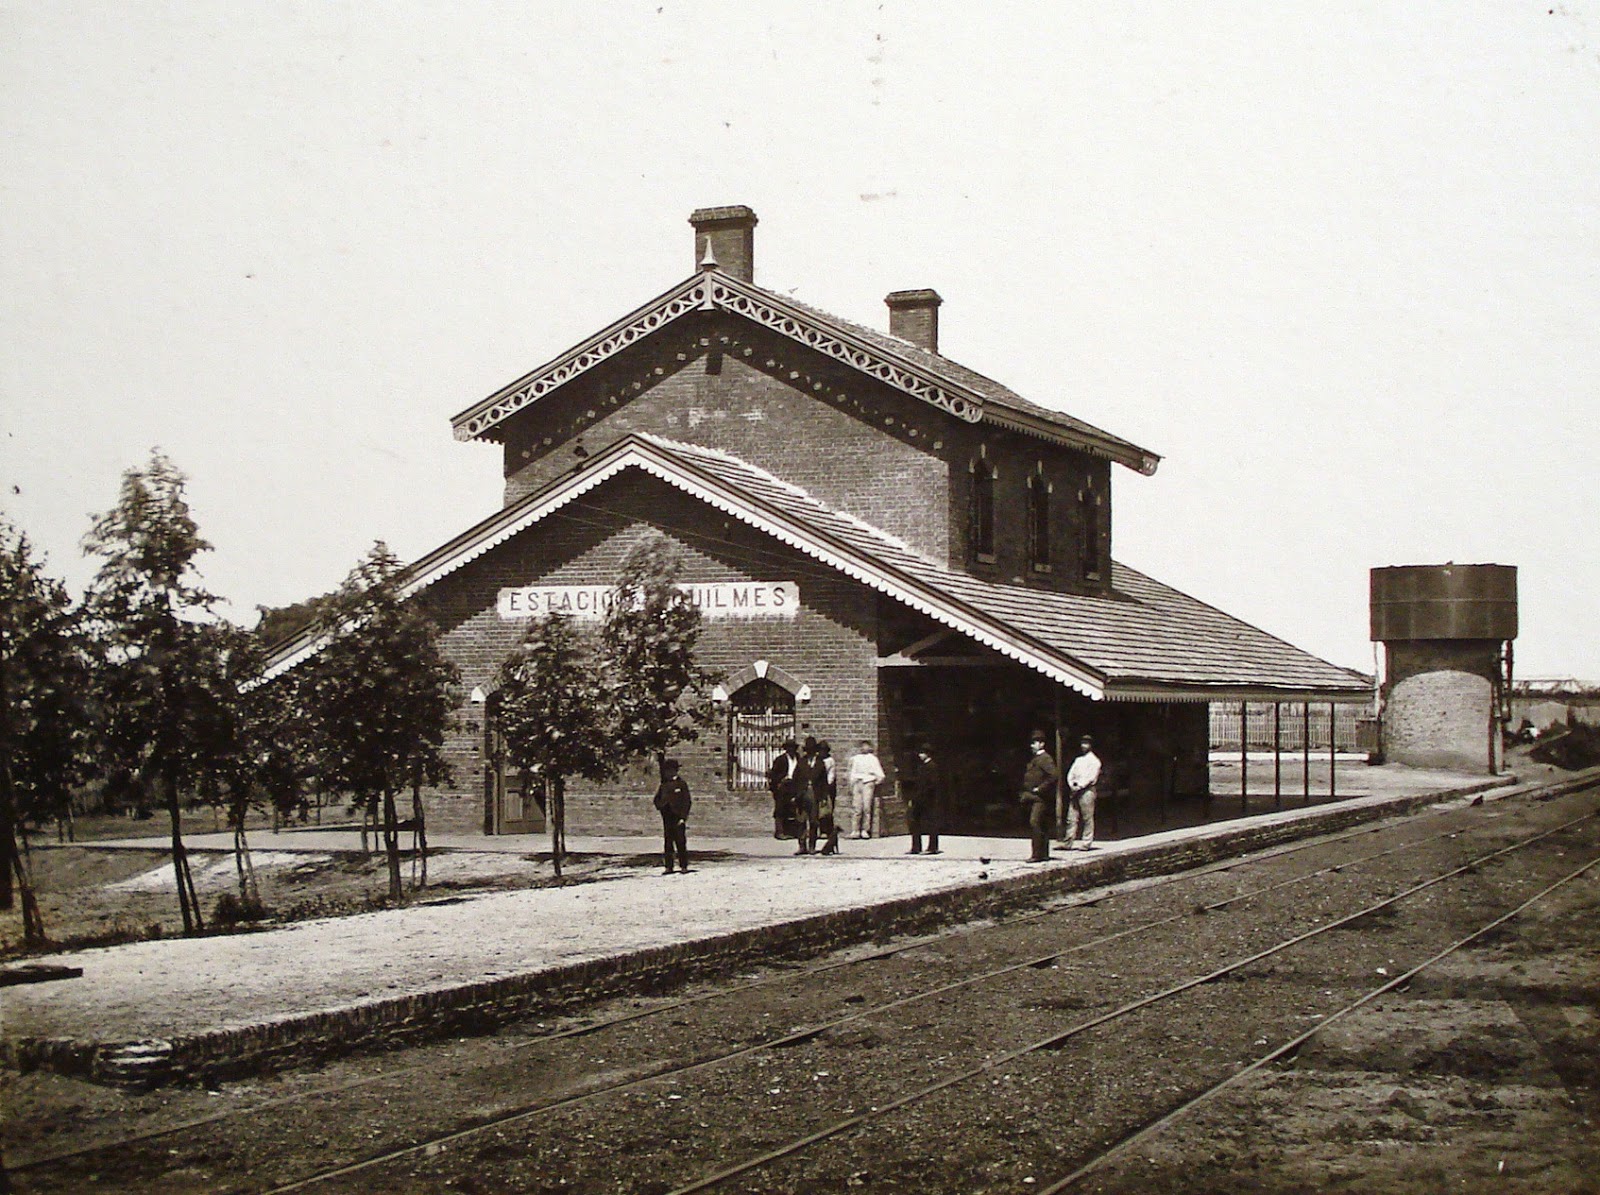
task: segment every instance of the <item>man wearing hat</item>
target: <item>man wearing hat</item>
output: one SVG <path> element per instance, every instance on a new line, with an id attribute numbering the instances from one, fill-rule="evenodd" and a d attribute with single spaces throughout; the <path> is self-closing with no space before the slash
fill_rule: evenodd
<path id="1" fill-rule="evenodd" d="M 1059 775 L 1054 761 L 1048 752 L 1044 732 L 1035 729 L 1031 737 L 1032 756 L 1026 767 L 1019 796 L 1021 801 L 1029 807 L 1029 821 L 1032 851 L 1029 862 L 1048 862 L 1051 824 Z"/>
<path id="2" fill-rule="evenodd" d="M 923 834 L 927 835 L 927 854 L 940 854 L 939 835 L 944 812 L 945 796 L 941 773 L 927 743 L 918 741 L 915 745 L 914 756 L 902 771 L 902 793 L 905 801 L 908 825 L 911 839 L 909 854 L 923 854 Z"/>
<path id="3" fill-rule="evenodd" d="M 768 787 L 773 797 L 774 838 L 779 839 L 795 838 L 793 824 L 797 791 L 796 774 L 800 766 L 799 745 L 792 737 L 783 743 L 783 750 L 773 761 L 767 777 Z"/>
<path id="4" fill-rule="evenodd" d="M 1097 783 L 1101 772 L 1101 762 L 1094 752 L 1091 736 L 1085 735 L 1080 739 L 1079 754 L 1067 773 L 1067 825 L 1064 831 L 1066 845 L 1071 849 L 1090 851 L 1094 849 L 1094 813 Z"/>
<path id="5" fill-rule="evenodd" d="M 686 820 L 692 806 L 691 793 L 681 775 L 680 762 L 675 759 L 667 759 L 662 762 L 660 783 L 653 804 L 662 816 L 664 848 L 664 874 L 674 874 L 674 855 L 681 873 L 689 873 L 686 832 Z"/>

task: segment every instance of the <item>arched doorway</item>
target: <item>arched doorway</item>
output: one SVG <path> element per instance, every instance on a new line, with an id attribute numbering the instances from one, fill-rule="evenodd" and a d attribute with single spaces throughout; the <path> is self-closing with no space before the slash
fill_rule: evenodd
<path id="1" fill-rule="evenodd" d="M 770 679 L 759 678 L 750 681 L 732 694 L 729 700 L 727 761 L 729 770 L 728 785 L 732 791 L 757 791 L 766 789 L 768 772 L 786 740 L 796 737 L 797 724 L 794 694 Z"/>

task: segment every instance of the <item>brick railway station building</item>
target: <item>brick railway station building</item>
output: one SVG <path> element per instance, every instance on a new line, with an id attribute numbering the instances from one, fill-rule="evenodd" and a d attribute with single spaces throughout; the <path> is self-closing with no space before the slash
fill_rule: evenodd
<path id="1" fill-rule="evenodd" d="M 676 544 L 704 621 L 701 662 L 722 672 L 720 729 L 676 750 L 694 795 L 696 833 L 771 832 L 766 765 L 787 736 L 828 739 L 842 766 L 861 739 L 871 739 L 891 776 L 913 742 L 927 740 L 941 756 L 952 799 L 950 832 L 1007 832 L 1021 827 L 1016 794 L 1030 728 L 1043 726 L 1071 756 L 1078 734 L 1092 732 L 1124 802 L 1155 802 L 1206 792 L 1209 701 L 1366 702 L 1369 682 L 1112 560 L 1112 466 L 1152 474 L 1159 458 L 1141 447 L 1027 399 L 938 353 L 939 296 L 930 289 L 890 293 L 887 334 L 849 323 L 754 283 L 754 213 L 742 206 L 695 211 L 693 273 L 621 319 L 454 417 L 455 436 L 504 446 L 504 507 L 410 566 L 408 593 L 429 604 L 467 693 L 450 750 L 456 786 L 426 795 L 429 826 L 507 834 L 543 828 L 541 802 L 507 768 L 495 734 L 495 674 L 535 612 L 557 608 L 592 618 L 631 543 L 658 531 Z M 609 785 L 570 784 L 567 825 L 577 834 L 654 830 L 653 779 L 642 767 Z M 318 647 L 308 635 L 280 647 L 273 668 L 289 669 Z"/>

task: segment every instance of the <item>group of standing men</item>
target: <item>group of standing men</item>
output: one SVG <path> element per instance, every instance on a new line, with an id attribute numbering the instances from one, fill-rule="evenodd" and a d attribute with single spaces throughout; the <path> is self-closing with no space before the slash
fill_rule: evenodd
<path id="1" fill-rule="evenodd" d="M 768 771 L 768 786 L 773 798 L 774 838 L 798 840 L 797 854 L 837 855 L 840 836 L 837 769 L 829 743 L 807 735 L 803 745 L 790 738 Z M 877 786 L 886 776 L 869 740 L 863 740 L 849 764 L 846 780 L 850 801 L 848 838 L 863 839 L 871 836 Z"/>
<path id="2" fill-rule="evenodd" d="M 1062 849 L 1093 850 L 1096 793 L 1102 766 L 1089 735 L 1081 737 L 1078 753 L 1063 782 L 1042 730 L 1031 735 L 1031 756 L 1022 779 L 1020 801 L 1028 807 L 1031 844 L 1030 862 L 1047 862 L 1052 831 Z M 768 771 L 768 786 L 773 798 L 774 838 L 797 840 L 797 854 L 838 855 L 839 835 L 837 769 L 828 743 L 807 735 L 803 745 L 790 737 Z M 938 854 L 945 797 L 941 772 L 926 744 L 918 746 L 912 761 L 901 770 L 901 787 L 911 839 L 909 854 Z M 862 740 L 848 767 L 847 781 L 850 798 L 850 839 L 865 839 L 872 835 L 877 787 L 886 776 L 869 740 Z M 662 810 L 667 838 L 667 871 L 672 871 L 675 841 L 687 812 L 687 789 L 683 788 L 681 816 L 662 805 L 670 787 L 683 787 L 674 763 L 670 783 L 665 775 L 656 806 Z M 680 867 L 688 871 L 686 857 L 679 853 Z"/>
<path id="3" fill-rule="evenodd" d="M 1025 770 L 1020 793 L 1020 801 L 1028 806 L 1031 843 L 1030 863 L 1049 860 L 1050 837 L 1053 825 L 1062 849 L 1094 850 L 1094 812 L 1101 762 L 1094 752 L 1091 735 L 1084 735 L 1080 740 L 1078 756 L 1068 771 L 1063 791 L 1054 758 L 1048 753 L 1044 732 L 1034 730 L 1031 741 L 1032 756 Z"/>

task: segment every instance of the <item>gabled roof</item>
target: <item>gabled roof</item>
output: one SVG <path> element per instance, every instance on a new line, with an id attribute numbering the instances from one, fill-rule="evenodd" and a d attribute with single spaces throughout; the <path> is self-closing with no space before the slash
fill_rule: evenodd
<path id="1" fill-rule="evenodd" d="M 982 645 L 1093 698 L 1171 700 L 1365 700 L 1371 688 L 1360 674 L 1335 666 L 1132 570 L 1114 564 L 1112 596 L 1073 595 L 985 582 L 918 554 L 901 540 L 815 499 L 808 492 L 725 452 L 634 433 L 587 459 L 581 467 L 478 524 L 411 565 L 403 593 L 418 593 L 626 470 L 641 469 Z M 269 677 L 293 667 L 321 648 L 310 629 L 271 653 Z"/>
<path id="2" fill-rule="evenodd" d="M 1092 453 L 1147 474 L 1153 473 L 1160 459 L 1156 454 L 1069 416 L 1028 401 L 994 380 L 899 338 L 857 325 L 710 267 L 690 277 L 563 354 L 455 416 L 452 423 L 456 439 L 498 438 L 498 426 L 522 409 L 693 310 L 721 310 L 745 317 L 969 422 L 988 422 Z"/>

